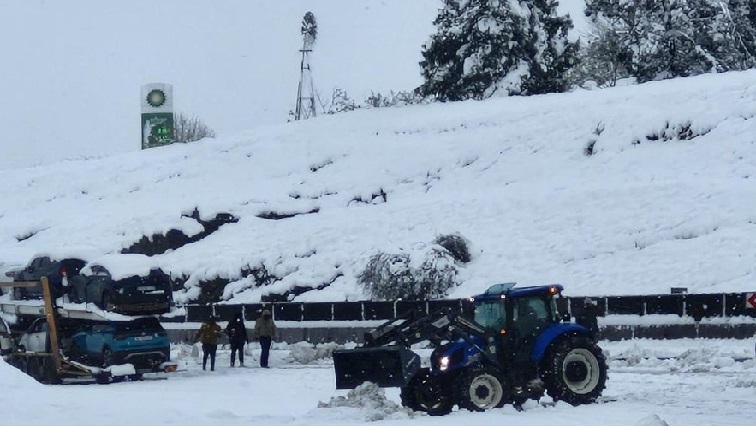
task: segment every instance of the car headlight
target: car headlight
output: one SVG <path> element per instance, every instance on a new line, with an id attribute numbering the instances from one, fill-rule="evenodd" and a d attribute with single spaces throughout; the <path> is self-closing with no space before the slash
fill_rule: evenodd
<path id="1" fill-rule="evenodd" d="M 444 356 L 439 359 L 439 370 L 441 371 L 445 371 L 447 370 L 449 366 L 450 360 L 448 356 Z"/>

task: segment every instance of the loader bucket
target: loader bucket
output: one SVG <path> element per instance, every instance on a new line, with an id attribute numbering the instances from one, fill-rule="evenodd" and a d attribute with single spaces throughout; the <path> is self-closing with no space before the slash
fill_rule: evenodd
<path id="1" fill-rule="evenodd" d="M 420 357 L 410 350 L 402 347 L 377 347 L 375 348 L 359 348 L 348 350 L 338 350 L 333 353 L 337 389 L 353 389 L 365 382 L 372 382 L 381 387 L 405 387 L 420 368 Z"/>

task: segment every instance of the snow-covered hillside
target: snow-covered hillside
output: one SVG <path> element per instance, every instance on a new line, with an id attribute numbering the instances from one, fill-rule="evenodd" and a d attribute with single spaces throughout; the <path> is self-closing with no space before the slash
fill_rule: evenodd
<path id="1" fill-rule="evenodd" d="M 0 171 L 0 261 L 8 265 L 25 263 L 36 252 L 117 252 L 148 236 L 176 229 L 191 237 L 204 231 L 191 212 L 209 220 L 224 212 L 238 219 L 197 241 L 155 258 L 173 276 L 188 276 L 187 291 L 176 294 L 179 301 L 193 300 L 199 293 L 197 283 L 219 277 L 232 278 L 224 296 L 234 302 L 254 302 L 267 293 L 283 293 L 295 287 L 327 287 L 297 296 L 299 301 L 352 300 L 365 298 L 354 279 L 373 253 L 423 253 L 437 235 L 458 232 L 470 241 L 473 261 L 462 267 L 461 284 L 450 295 L 463 296 L 482 291 L 494 282 L 565 283 L 568 295 L 668 293 L 670 287 L 683 286 L 694 292 L 748 291 L 756 288 L 756 184 L 756 71 L 698 77 L 589 92 L 352 112 L 298 123 L 252 129 L 245 135 L 84 161 L 65 161 L 45 167 Z M 262 267 L 281 279 L 268 287 L 253 288 L 252 277 L 241 278 L 241 271 Z"/>

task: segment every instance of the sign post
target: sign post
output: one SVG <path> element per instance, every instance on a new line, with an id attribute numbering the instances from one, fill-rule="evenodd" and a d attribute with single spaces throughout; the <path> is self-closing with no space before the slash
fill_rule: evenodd
<path id="1" fill-rule="evenodd" d="M 145 149 L 160 146 L 167 145 L 173 142 L 174 125 L 172 85 L 163 83 L 152 83 L 141 86 L 141 132 L 142 136 L 141 147 Z"/>
<path id="2" fill-rule="evenodd" d="M 756 293 L 746 293 L 746 308 L 749 309 L 756 309 Z"/>

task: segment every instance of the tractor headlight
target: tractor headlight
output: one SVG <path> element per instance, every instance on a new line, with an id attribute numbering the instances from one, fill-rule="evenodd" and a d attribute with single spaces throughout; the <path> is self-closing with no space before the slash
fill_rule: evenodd
<path id="1" fill-rule="evenodd" d="M 439 359 L 439 370 L 441 371 L 445 371 L 449 368 L 450 359 L 448 356 L 444 356 Z"/>

